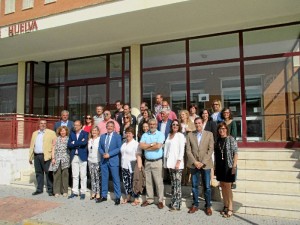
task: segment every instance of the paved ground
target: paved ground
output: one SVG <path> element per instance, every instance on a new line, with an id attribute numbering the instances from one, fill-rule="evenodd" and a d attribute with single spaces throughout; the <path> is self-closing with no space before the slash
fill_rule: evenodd
<path id="1" fill-rule="evenodd" d="M 214 211 L 212 217 L 207 217 L 203 211 L 201 210 L 191 215 L 187 213 L 187 208 L 183 208 L 180 212 L 169 212 L 167 207 L 161 210 L 154 205 L 143 208 L 139 206 L 131 206 L 130 204 L 115 206 L 113 201 L 109 200 L 107 202 L 98 204 L 88 198 L 82 201 L 78 199 L 69 200 L 60 196 L 59 198 L 49 197 L 46 193 L 36 196 L 32 196 L 32 188 L 9 186 L 0 185 L 0 224 L 35 224 L 86 225 L 102 224 L 113 225 L 136 225 L 141 224 L 152 225 L 166 225 L 170 224 L 174 225 L 197 224 L 205 225 L 220 224 L 224 225 L 228 224 L 232 225 L 253 224 L 276 225 L 274 224 L 291 225 L 300 225 L 300 220 L 292 220 L 273 217 L 247 215 L 243 214 L 235 214 L 234 217 L 228 219 L 222 218 L 219 212 Z"/>

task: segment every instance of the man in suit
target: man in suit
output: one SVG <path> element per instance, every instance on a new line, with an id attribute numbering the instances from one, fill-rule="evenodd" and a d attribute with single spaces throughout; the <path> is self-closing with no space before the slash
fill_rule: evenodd
<path id="1" fill-rule="evenodd" d="M 122 144 L 121 137 L 118 133 L 114 132 L 115 124 L 112 120 L 106 123 L 106 127 L 107 133 L 101 135 L 99 145 L 99 152 L 101 156 L 101 165 L 102 181 L 102 185 L 101 198 L 96 200 L 97 204 L 104 201 L 107 201 L 108 186 L 109 178 L 109 173 L 111 173 L 113 181 L 114 189 L 115 201 L 115 205 L 120 205 L 121 191 L 120 184 L 119 167 L 120 163 L 119 158 L 120 149 Z"/>
<path id="2" fill-rule="evenodd" d="M 34 160 L 35 173 L 36 173 L 37 186 L 36 191 L 31 194 L 36 195 L 43 193 L 44 181 L 44 172 L 46 176 L 47 186 L 47 191 L 49 196 L 53 196 L 53 181 L 52 172 L 49 171 L 49 167 L 51 162 L 52 150 L 56 137 L 55 132 L 51 130 L 46 128 L 47 123 L 46 120 L 39 120 L 39 130 L 33 132 L 30 145 L 29 156 L 29 163 L 32 164 L 32 160 Z"/>
<path id="3" fill-rule="evenodd" d="M 80 120 L 76 120 L 74 123 L 74 129 L 71 133 L 68 142 L 68 147 L 71 151 L 71 160 L 72 170 L 73 184 L 72 193 L 69 197 L 69 198 L 73 198 L 78 197 L 79 193 L 79 174 L 80 176 L 80 183 L 81 187 L 80 192 L 80 199 L 83 200 L 85 199 L 85 195 L 87 184 L 87 164 L 88 152 L 87 148 L 88 138 L 88 133 L 82 130 L 82 124 Z"/>
<path id="4" fill-rule="evenodd" d="M 165 138 L 165 140 L 167 139 L 168 135 L 170 132 L 170 127 L 172 122 L 173 121 L 169 119 L 169 116 L 170 110 L 166 108 L 163 108 L 160 113 L 161 115 L 162 121 L 161 119 L 158 123 L 157 129 L 164 134 Z"/>
<path id="5" fill-rule="evenodd" d="M 69 111 L 65 110 L 64 109 L 61 113 L 61 120 L 56 122 L 54 126 L 54 130 L 56 133 L 57 128 L 61 126 L 67 126 L 70 132 L 71 131 L 72 131 L 74 124 L 72 121 L 68 120 L 69 118 Z"/>
<path id="6" fill-rule="evenodd" d="M 199 197 L 199 177 L 201 174 L 202 182 L 204 187 L 205 207 L 205 212 L 208 216 L 212 215 L 211 205 L 211 201 L 210 174 L 213 167 L 212 155 L 214 150 L 214 138 L 212 132 L 207 131 L 203 130 L 203 119 L 199 117 L 194 120 L 196 131 L 190 132 L 188 133 L 186 143 L 186 152 L 188 160 L 187 165 L 191 170 L 192 178 L 193 205 L 189 210 L 188 213 L 194 213 L 198 210 L 199 202 L 198 195 Z"/>

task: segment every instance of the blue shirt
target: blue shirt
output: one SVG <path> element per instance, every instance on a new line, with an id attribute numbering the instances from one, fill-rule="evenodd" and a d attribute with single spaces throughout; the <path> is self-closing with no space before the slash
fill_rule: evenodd
<path id="1" fill-rule="evenodd" d="M 164 134 L 161 132 L 157 130 L 153 133 L 149 132 L 143 134 L 140 142 L 148 144 L 155 143 L 159 143 L 163 144 L 165 140 Z M 163 157 L 163 152 L 162 147 L 156 150 L 144 151 L 145 154 L 145 158 L 149 160 L 153 160 L 158 159 Z"/>

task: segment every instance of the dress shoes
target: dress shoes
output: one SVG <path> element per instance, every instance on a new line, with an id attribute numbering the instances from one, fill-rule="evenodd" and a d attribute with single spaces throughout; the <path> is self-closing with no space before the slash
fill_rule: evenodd
<path id="1" fill-rule="evenodd" d="M 147 201 L 144 202 L 141 204 L 141 207 L 145 207 L 150 205 L 153 204 Z"/>
<path id="2" fill-rule="evenodd" d="M 119 205 L 120 203 L 120 199 L 116 199 L 115 201 L 115 205 Z"/>
<path id="3" fill-rule="evenodd" d="M 164 206 L 163 202 L 159 202 L 157 206 L 158 206 L 159 209 L 163 209 L 164 207 Z"/>
<path id="4" fill-rule="evenodd" d="M 72 199 L 78 197 L 78 194 L 76 194 L 72 193 L 68 198 L 68 199 Z"/>
<path id="5" fill-rule="evenodd" d="M 36 191 L 31 194 L 33 195 L 38 195 L 44 193 L 40 191 Z"/>
<path id="6" fill-rule="evenodd" d="M 85 198 L 85 194 L 81 194 L 80 196 L 80 200 L 84 200 Z"/>
<path id="7" fill-rule="evenodd" d="M 211 216 L 212 215 L 212 211 L 211 207 L 209 207 L 205 209 L 205 212 L 207 216 Z"/>
<path id="8" fill-rule="evenodd" d="M 196 212 L 197 210 L 198 212 L 198 208 L 196 206 L 192 206 L 189 210 L 189 211 L 187 212 L 191 214 Z"/>
<path id="9" fill-rule="evenodd" d="M 52 192 L 49 192 L 48 195 L 51 196 L 49 197 L 54 196 Z"/>
<path id="10" fill-rule="evenodd" d="M 100 203 L 108 200 L 106 199 L 108 198 L 102 197 L 101 198 L 97 198 L 96 201 L 96 203 Z"/>

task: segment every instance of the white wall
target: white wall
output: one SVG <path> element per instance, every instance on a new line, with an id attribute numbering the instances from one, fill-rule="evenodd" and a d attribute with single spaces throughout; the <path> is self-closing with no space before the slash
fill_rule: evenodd
<path id="1" fill-rule="evenodd" d="M 9 184 L 13 181 L 21 178 L 21 171 L 31 170 L 33 166 L 29 164 L 29 149 L 0 149 L 0 184 Z"/>

